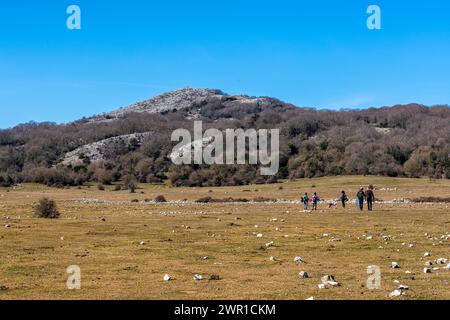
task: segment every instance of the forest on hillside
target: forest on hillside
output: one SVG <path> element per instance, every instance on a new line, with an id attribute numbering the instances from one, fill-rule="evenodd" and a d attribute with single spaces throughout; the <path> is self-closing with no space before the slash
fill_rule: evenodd
<path id="1" fill-rule="evenodd" d="M 275 177 L 262 177 L 256 165 L 211 165 L 174 166 L 168 157 L 175 143 L 170 140 L 171 133 L 178 128 L 192 129 L 192 122 L 189 118 L 189 109 L 152 114 L 148 113 L 129 113 L 114 121 L 90 122 L 85 119 L 68 124 L 40 123 L 26 123 L 10 129 L 0 131 L 0 187 L 25 182 L 35 182 L 57 187 L 80 185 L 90 181 L 107 184 L 119 181 L 129 181 L 158 183 L 168 179 L 174 186 L 212 186 L 275 182 L 279 179 L 288 179 L 343 175 L 377 175 L 397 177 L 412 177 L 427 176 L 437 179 L 450 179 L 450 106 L 427 107 L 415 104 L 374 109 L 332 111 L 301 108 L 295 108 L 272 98 L 270 106 L 226 104 L 223 99 L 209 99 L 192 105 L 192 109 L 199 110 L 205 128 L 230 129 L 262 129 L 280 129 L 280 170 Z M 92 161 L 87 157 L 77 166 L 63 166 L 60 161 L 65 154 L 81 146 L 101 140 L 122 135 L 150 131 L 155 133 L 147 136 L 142 143 L 129 145 L 115 145 L 104 161 Z"/>

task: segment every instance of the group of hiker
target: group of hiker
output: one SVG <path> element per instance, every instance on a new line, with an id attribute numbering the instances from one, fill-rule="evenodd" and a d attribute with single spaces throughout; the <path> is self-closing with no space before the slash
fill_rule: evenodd
<path id="1" fill-rule="evenodd" d="M 359 209 L 362 211 L 364 210 L 364 202 L 366 202 L 368 210 L 371 211 L 373 210 L 373 206 L 375 199 L 374 189 L 373 185 L 369 185 L 365 191 L 362 186 L 359 190 L 356 195 L 357 204 Z M 313 196 L 309 199 L 308 193 L 305 193 L 301 199 L 305 210 L 308 210 L 310 201 L 312 204 L 312 210 L 317 210 L 320 199 L 316 192 L 314 192 Z M 342 191 L 339 199 L 344 210 L 349 199 L 345 191 Z"/>

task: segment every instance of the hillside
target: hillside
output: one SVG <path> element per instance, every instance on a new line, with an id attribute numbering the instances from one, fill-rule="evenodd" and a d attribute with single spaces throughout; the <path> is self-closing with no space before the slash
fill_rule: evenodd
<path id="1" fill-rule="evenodd" d="M 173 185 L 182 186 L 236 185 L 273 182 L 281 178 L 297 178 L 342 175 L 367 175 L 450 178 L 450 108 L 446 106 L 429 107 L 416 104 L 358 110 L 331 111 L 301 108 L 274 98 L 265 97 L 231 96 L 219 90 L 190 88 L 173 91 L 114 111 L 65 124 L 43 123 L 30 123 L 0 131 L 0 185 L 24 182 L 35 182 L 58 186 L 81 184 L 88 181 L 97 181 L 107 184 L 117 180 L 137 180 L 141 182 L 160 182 L 169 179 Z M 171 133 L 178 128 L 192 129 L 194 120 L 203 120 L 204 129 L 215 128 L 220 130 L 240 128 L 244 129 L 255 128 L 280 129 L 280 169 L 276 177 L 260 177 L 257 166 L 244 165 L 226 166 L 174 166 L 169 158 L 174 144 L 170 139 Z"/>

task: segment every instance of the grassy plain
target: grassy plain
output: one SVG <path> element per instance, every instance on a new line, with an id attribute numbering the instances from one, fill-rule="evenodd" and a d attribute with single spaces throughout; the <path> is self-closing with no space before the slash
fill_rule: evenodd
<path id="1" fill-rule="evenodd" d="M 344 188 L 352 199 L 360 185 L 375 184 L 377 198 L 388 201 L 395 199 L 428 196 L 450 197 L 450 180 L 408 179 L 373 177 L 335 177 L 301 180 L 271 185 L 213 188 L 173 188 L 166 186 L 142 185 L 135 195 L 122 190 L 114 193 L 112 185 L 102 192 L 93 187 L 54 189 L 36 185 L 25 185 L 12 189 L 0 189 L 0 287 L 0 299 L 229 299 L 304 299 L 313 296 L 317 299 L 389 299 L 388 294 L 402 284 L 411 287 L 401 299 L 450 299 L 450 271 L 440 269 L 429 274 L 423 274 L 424 261 L 450 257 L 450 240 L 440 238 L 450 233 L 450 204 L 377 204 L 373 213 L 359 213 L 353 203 L 345 210 L 321 204 L 318 212 L 304 212 L 301 205 L 293 202 L 275 203 L 223 203 L 199 204 L 192 201 L 202 197 L 225 198 L 230 197 L 252 199 L 258 197 L 297 200 L 303 192 L 317 191 L 323 199 L 335 199 Z M 62 215 L 58 220 L 33 218 L 33 206 L 44 196 L 54 199 Z M 368 265 L 379 265 L 382 273 L 381 289 L 369 290 L 366 286 Z M 66 268 L 77 264 L 81 269 L 81 290 L 68 290 Z M 332 275 L 342 284 L 339 288 L 317 289 L 322 275 Z M 163 194 L 169 202 L 161 204 L 143 202 Z M 308 271 L 310 278 L 302 280 L 297 274 L 302 270 Z M 295 256 L 300 256 L 307 262 L 298 266 L 294 262 Z M 193 274 L 203 274 L 205 281 L 193 281 Z M 400 263 L 401 269 L 390 269 L 393 261 Z M 171 274 L 173 281 L 163 281 L 164 274 Z M 209 280 L 210 275 L 219 275 L 221 280 Z M 382 235 L 392 236 L 392 241 L 384 241 Z M 373 236 L 373 240 L 366 240 L 362 235 Z M 424 257 L 424 252 L 431 252 L 431 258 Z M 265 248 L 271 240 L 275 246 Z"/>

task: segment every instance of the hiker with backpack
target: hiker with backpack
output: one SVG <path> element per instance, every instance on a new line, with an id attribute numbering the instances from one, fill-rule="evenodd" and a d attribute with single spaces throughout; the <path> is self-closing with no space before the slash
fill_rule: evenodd
<path id="1" fill-rule="evenodd" d="M 305 193 L 301 200 L 304 205 L 304 210 L 308 210 L 308 208 L 309 198 L 307 193 Z"/>
<path id="2" fill-rule="evenodd" d="M 367 199 L 368 210 L 371 211 L 373 210 L 373 203 L 375 200 L 375 198 L 373 190 L 374 189 L 373 185 L 370 185 L 367 189 L 365 193 L 366 201 Z"/>
<path id="3" fill-rule="evenodd" d="M 364 201 L 366 197 L 363 186 L 362 186 L 356 195 L 356 197 L 358 202 L 359 208 L 362 212 L 364 208 Z"/>
<path id="4" fill-rule="evenodd" d="M 317 206 L 319 201 L 320 201 L 320 199 L 317 194 L 315 191 L 312 198 L 313 210 L 317 210 Z"/>
<path id="5" fill-rule="evenodd" d="M 340 200 L 342 204 L 342 206 L 345 210 L 346 206 L 346 201 L 347 203 L 349 199 L 348 198 L 345 191 L 343 190 L 341 193 Z"/>

